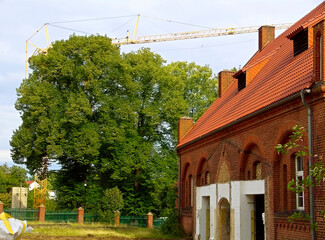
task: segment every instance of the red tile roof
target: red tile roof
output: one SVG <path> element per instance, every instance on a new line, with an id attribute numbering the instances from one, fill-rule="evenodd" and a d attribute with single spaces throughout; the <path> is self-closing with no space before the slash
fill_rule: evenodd
<path id="1" fill-rule="evenodd" d="M 228 88 L 221 98 L 217 99 L 203 115 L 199 119 L 183 138 L 177 147 L 179 148 L 192 142 L 206 135 L 238 120 L 246 116 L 254 113 L 294 94 L 310 86 L 313 73 L 313 62 L 312 47 L 300 54 L 294 57 L 293 52 L 293 42 L 286 36 L 292 36 L 299 32 L 301 28 L 304 29 L 315 24 L 325 18 L 325 1 L 279 36 L 268 44 L 262 50 L 257 52 L 240 71 L 246 71 L 264 60 L 269 58 L 269 60 L 261 70 L 249 84 L 242 90 L 238 93 L 237 86 L 237 80 Z"/>

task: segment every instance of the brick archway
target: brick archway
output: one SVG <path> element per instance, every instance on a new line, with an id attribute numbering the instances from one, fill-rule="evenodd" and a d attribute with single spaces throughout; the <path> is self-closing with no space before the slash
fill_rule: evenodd
<path id="1" fill-rule="evenodd" d="M 225 240 L 230 240 L 231 229 L 230 212 L 230 205 L 229 201 L 225 198 L 222 198 L 219 202 L 218 207 L 219 205 L 219 230 L 220 238 L 218 239 Z"/>
<path id="2" fill-rule="evenodd" d="M 242 148 L 243 150 L 240 155 L 240 178 L 241 180 L 245 180 L 262 179 L 265 177 L 265 173 L 266 169 L 269 164 L 266 160 L 265 157 L 264 149 L 261 139 L 256 136 L 252 135 L 248 137 L 247 137 L 244 143 Z"/>
<path id="3" fill-rule="evenodd" d="M 210 178 L 210 174 L 208 160 L 204 157 L 199 160 L 197 169 L 196 174 L 196 186 L 202 186 L 208 184 L 207 179 L 208 181 L 207 176 L 209 176 Z"/>

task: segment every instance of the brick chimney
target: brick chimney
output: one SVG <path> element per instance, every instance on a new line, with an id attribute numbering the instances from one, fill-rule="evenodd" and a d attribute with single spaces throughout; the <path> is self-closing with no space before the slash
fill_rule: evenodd
<path id="1" fill-rule="evenodd" d="M 220 71 L 218 75 L 218 92 L 219 98 L 221 97 L 231 84 L 235 79 L 234 77 L 233 79 L 234 72 L 230 71 Z"/>
<path id="2" fill-rule="evenodd" d="M 275 38 L 275 27 L 273 26 L 261 26 L 259 29 L 259 51 L 260 51 L 270 42 Z"/>
<path id="3" fill-rule="evenodd" d="M 186 134 L 193 125 L 193 119 L 189 117 L 181 117 L 178 122 L 178 144 L 180 141 Z"/>

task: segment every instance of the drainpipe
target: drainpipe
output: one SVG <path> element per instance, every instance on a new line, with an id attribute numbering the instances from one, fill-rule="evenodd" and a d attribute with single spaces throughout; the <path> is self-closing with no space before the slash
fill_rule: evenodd
<path id="1" fill-rule="evenodd" d="M 311 168 L 312 166 L 313 146 L 313 138 L 312 119 L 312 111 L 310 107 L 307 103 L 305 99 L 305 93 L 309 93 L 312 91 L 309 89 L 305 89 L 307 90 L 302 90 L 300 93 L 302 101 L 302 102 L 306 107 L 308 111 L 308 136 L 309 156 L 309 179 L 310 183 L 312 181 L 312 177 L 310 173 Z M 311 184 L 309 187 L 310 212 L 310 223 L 312 227 L 314 224 L 314 202 L 313 187 Z M 317 239 L 315 237 L 315 232 L 314 228 L 311 228 L 311 239 L 313 240 Z"/>

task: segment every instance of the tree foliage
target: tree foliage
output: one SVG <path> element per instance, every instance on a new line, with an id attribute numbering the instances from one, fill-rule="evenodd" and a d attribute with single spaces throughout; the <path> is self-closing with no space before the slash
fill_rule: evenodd
<path id="1" fill-rule="evenodd" d="M 114 214 L 115 212 L 119 212 L 122 208 L 124 204 L 123 197 L 123 195 L 116 186 L 115 188 L 107 189 L 105 190 L 102 198 L 100 202 L 100 207 L 98 212 L 99 214 L 100 220 L 106 222 L 113 222 L 114 218 Z"/>
<path id="2" fill-rule="evenodd" d="M 27 177 L 27 170 L 23 168 L 18 166 L 13 165 L 15 166 L 10 167 L 6 164 L 0 166 L 0 201 L 4 203 L 4 207 L 9 208 L 11 207 L 11 203 L 12 187 L 17 187 L 21 186 L 23 187 L 27 187 L 26 181 Z"/>
<path id="3" fill-rule="evenodd" d="M 59 163 L 62 167 L 57 176 L 54 186 L 57 190 L 58 204 L 64 208 L 77 208 L 87 202 L 87 208 L 98 209 L 98 200 L 102 197 L 105 190 L 118 186 L 124 197 L 124 213 L 137 215 L 146 214 L 149 210 L 159 214 L 166 205 L 163 197 L 169 187 L 177 181 L 177 159 L 174 149 L 176 145 L 177 120 L 182 116 L 191 116 L 195 119 L 210 105 L 217 95 L 216 80 L 208 66 L 201 67 L 193 63 L 178 62 L 167 65 L 161 56 L 145 48 L 121 55 L 119 48 L 111 44 L 111 39 L 101 36 L 93 36 L 87 37 L 71 36 L 69 40 L 55 42 L 47 55 L 39 55 L 29 58 L 30 66 L 33 71 L 17 90 L 18 98 L 15 105 L 23 121 L 21 125 L 14 133 L 10 142 L 13 161 L 19 164 L 25 164 L 31 173 L 36 173 L 41 166 L 41 159 L 47 156 L 50 161 Z M 84 180 L 88 182 L 86 190 L 83 184 Z"/>

